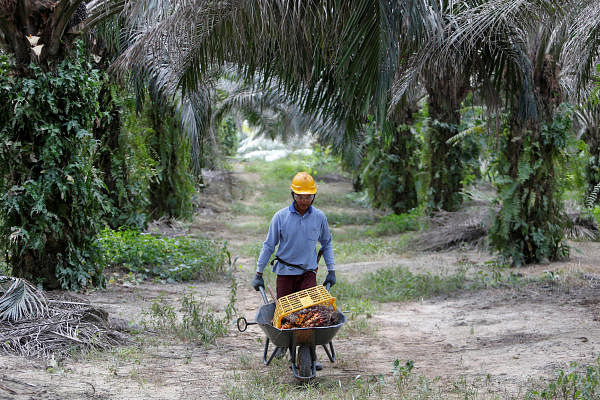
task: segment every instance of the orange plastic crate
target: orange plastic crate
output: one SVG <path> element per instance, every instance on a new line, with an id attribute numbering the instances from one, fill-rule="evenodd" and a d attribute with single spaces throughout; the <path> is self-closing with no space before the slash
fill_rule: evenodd
<path id="1" fill-rule="evenodd" d="M 302 290 L 280 298 L 277 300 L 273 320 L 273 326 L 279 329 L 283 318 L 292 313 L 302 309 L 317 305 L 328 304 L 333 307 L 333 310 L 337 310 L 336 305 L 336 298 L 331 296 L 325 287 L 320 285 L 314 287 Z"/>

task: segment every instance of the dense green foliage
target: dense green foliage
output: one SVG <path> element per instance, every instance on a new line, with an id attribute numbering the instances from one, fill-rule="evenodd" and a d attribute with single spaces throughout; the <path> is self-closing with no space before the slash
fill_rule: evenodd
<path id="1" fill-rule="evenodd" d="M 497 166 L 499 176 L 496 181 L 501 209 L 490 231 L 491 243 L 502 256 L 517 266 L 528 263 L 559 259 L 569 255 L 569 247 L 563 242 L 566 223 L 562 202 L 562 187 L 558 184 L 556 170 L 558 165 L 564 162 L 568 137 L 571 127 L 571 113 L 564 107 L 551 124 L 542 125 L 540 137 L 536 141 L 531 134 L 521 138 L 522 142 L 518 144 L 507 132 L 503 137 L 503 143 Z M 515 145 L 519 145 L 520 149 L 515 149 Z"/>
<path id="2" fill-rule="evenodd" d="M 0 179 L 0 236 L 7 253 L 7 259 L 14 275 L 40 282 L 49 287 L 78 288 L 101 283 L 102 275 L 101 265 L 95 262 L 97 251 L 94 239 L 106 207 L 104 185 L 93 164 L 97 149 L 97 143 L 92 134 L 93 125 L 100 115 L 98 94 L 101 84 L 100 74 L 91 68 L 80 44 L 71 58 L 62 62 L 52 72 L 45 72 L 39 66 L 30 65 L 28 76 L 15 76 L 8 57 L 0 56 L 0 169 L 3 173 Z"/>
<path id="3" fill-rule="evenodd" d="M 387 208 L 398 214 L 408 211 L 418 205 L 415 173 L 418 169 L 419 144 L 410 126 L 405 124 L 397 125 L 387 120 L 382 129 L 377 129 L 374 123 L 367 124 L 365 139 L 363 144 L 365 155 L 362 161 L 362 171 L 360 177 L 364 187 L 368 194 L 373 206 L 383 209 Z"/>
<path id="4" fill-rule="evenodd" d="M 150 126 L 150 122 L 144 114 L 138 114 L 135 109 L 135 99 L 108 81 L 108 76 L 105 76 L 100 94 L 102 111 L 102 117 L 93 129 L 99 144 L 97 165 L 102 174 L 109 205 L 105 219 L 106 223 L 114 229 L 125 226 L 137 229 L 143 229 L 147 223 L 150 206 L 149 191 L 149 183 L 156 174 L 156 161 L 150 156 L 147 144 L 153 132 Z"/>
<path id="5" fill-rule="evenodd" d="M 218 127 L 218 142 L 220 143 L 222 150 L 222 154 L 225 156 L 233 156 L 236 154 L 239 143 L 238 132 L 233 119 L 231 116 L 226 116 L 221 122 Z"/>
<path id="6" fill-rule="evenodd" d="M 427 137 L 427 141 L 426 162 L 428 167 L 429 181 L 427 196 L 428 200 L 428 207 L 433 210 L 442 209 L 449 211 L 453 211 L 457 209 L 462 202 L 462 196 L 460 192 L 464 176 L 464 167 L 462 163 L 463 153 L 461 142 L 451 143 L 447 142 L 458 134 L 458 126 L 454 124 L 434 120 L 429 122 L 430 128 Z"/>
<path id="7" fill-rule="evenodd" d="M 168 282 L 181 281 L 218 279 L 223 275 L 229 255 L 225 244 L 205 239 L 195 239 L 184 237 L 168 238 L 170 237 L 143 234 L 138 231 L 125 230 L 117 231 L 106 229 L 100 233 L 98 239 L 102 254 L 108 266 L 117 266 L 145 278 L 150 277 L 156 277 Z"/>
<path id="8" fill-rule="evenodd" d="M 150 201 L 150 215 L 155 218 L 165 216 L 169 217 L 189 219 L 193 211 L 192 200 L 194 189 L 194 179 L 190 172 L 190 155 L 191 151 L 189 138 L 185 137 L 181 131 L 180 125 L 175 117 L 175 111 L 170 107 L 147 101 L 145 111 L 149 117 L 153 132 L 148 137 L 148 147 L 152 157 L 155 161 L 156 173 L 150 183 L 149 191 Z"/>

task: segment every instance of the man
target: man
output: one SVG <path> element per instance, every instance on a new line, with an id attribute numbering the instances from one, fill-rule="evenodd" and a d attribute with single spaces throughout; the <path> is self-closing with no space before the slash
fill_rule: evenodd
<path id="1" fill-rule="evenodd" d="M 326 278 L 322 285 L 329 283 L 332 287 L 336 282 L 333 251 L 331 243 L 332 239 L 325 214 L 320 210 L 312 206 L 317 189 L 314 179 L 307 172 L 299 172 L 293 179 L 290 187 L 293 203 L 289 206 L 278 211 L 272 218 L 267 236 L 258 259 L 256 275 L 251 285 L 258 291 L 260 286 L 264 287 L 263 272 L 275 248 L 279 244 L 273 268 L 273 272 L 277 274 L 277 281 L 276 286 L 277 298 L 305 289 L 316 286 L 317 261 L 316 242 L 320 242 L 322 252 L 328 271 Z"/>
<path id="2" fill-rule="evenodd" d="M 321 249 L 328 271 L 323 286 L 329 283 L 332 287 L 336 282 L 332 244 L 332 240 L 326 217 L 322 211 L 312 206 L 317 189 L 314 179 L 307 172 L 299 172 L 293 179 L 290 187 L 293 203 L 289 206 L 278 211 L 272 218 L 267 236 L 258 259 L 256 275 L 252 282 L 252 286 L 258 291 L 260 287 L 264 287 L 263 272 L 275 248 L 279 244 L 273 268 L 273 272 L 277 274 L 276 288 L 277 298 L 305 289 L 316 286 L 317 260 L 316 246 L 317 240 L 321 245 Z M 276 357 L 283 357 L 287 349 L 278 347 L 275 351 Z M 315 366 L 317 370 L 322 370 L 322 364 L 316 360 Z"/>

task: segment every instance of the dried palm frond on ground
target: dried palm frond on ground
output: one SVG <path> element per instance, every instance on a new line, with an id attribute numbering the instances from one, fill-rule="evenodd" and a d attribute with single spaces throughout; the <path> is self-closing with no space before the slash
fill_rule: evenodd
<path id="1" fill-rule="evenodd" d="M 338 313 L 330 307 L 318 305 L 305 308 L 301 310 L 292 313 L 282 319 L 281 329 L 304 328 L 308 327 L 327 326 L 335 325 L 338 321 Z"/>
<path id="2" fill-rule="evenodd" d="M 571 223 L 567 226 L 566 234 L 567 238 L 574 240 L 596 240 L 600 238 L 600 232 L 597 224 L 593 218 L 589 216 L 578 213 L 568 214 Z"/>
<path id="3" fill-rule="evenodd" d="M 1 276 L 0 281 L 6 284 L 0 287 L 0 302 L 2 314 L 7 316 L 0 321 L 0 351 L 10 354 L 45 358 L 66 356 L 75 349 L 104 349 L 126 342 L 128 337 L 117 330 L 113 329 L 109 323 L 107 312 L 88 303 L 64 295 L 54 294 L 45 294 L 29 284 L 17 278 Z M 18 289 L 6 290 L 8 280 L 12 282 L 11 287 L 16 284 L 25 289 L 19 293 Z M 22 296 L 15 296 L 15 290 Z"/>
<path id="4" fill-rule="evenodd" d="M 429 224 L 432 228 L 419 236 L 415 241 L 416 248 L 422 251 L 438 251 L 450 249 L 463 244 L 480 244 L 489 231 L 495 210 L 487 205 L 483 207 L 472 207 L 454 212 L 438 211 L 429 217 Z M 568 239 L 577 240 L 598 240 L 600 236 L 600 231 L 594 219 L 583 214 L 575 213 L 568 215 L 570 222 L 566 228 L 565 234 Z"/>
<path id="5" fill-rule="evenodd" d="M 38 289 L 24 280 L 17 278 L 4 276 L 0 276 L 0 321 L 8 320 L 9 321 L 17 321 L 24 318 L 31 318 L 42 317 L 46 315 L 48 307 L 45 295 Z"/>
<path id="6" fill-rule="evenodd" d="M 430 217 L 429 225 L 433 228 L 419 236 L 415 242 L 415 246 L 422 251 L 437 251 L 449 249 L 467 243 L 476 243 L 486 236 L 489 230 L 490 222 L 490 209 L 487 207 L 478 207 L 454 212 L 438 211 Z"/>

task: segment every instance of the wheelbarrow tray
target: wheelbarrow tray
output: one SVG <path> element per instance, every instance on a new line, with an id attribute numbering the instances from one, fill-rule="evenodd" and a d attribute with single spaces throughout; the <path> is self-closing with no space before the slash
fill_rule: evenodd
<path id="1" fill-rule="evenodd" d="M 272 321 L 276 307 L 275 303 L 270 303 L 260 307 L 255 318 L 256 322 L 268 337 L 276 346 L 289 348 L 298 345 L 316 346 L 329 344 L 337 332 L 346 323 L 346 316 L 342 313 L 337 311 L 339 321 L 336 325 L 320 327 L 281 329 L 276 328 L 272 325 Z"/>

